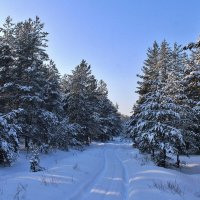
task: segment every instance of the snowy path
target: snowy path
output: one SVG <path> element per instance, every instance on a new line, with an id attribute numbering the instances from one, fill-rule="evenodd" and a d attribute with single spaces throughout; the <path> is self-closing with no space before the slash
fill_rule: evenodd
<path id="1" fill-rule="evenodd" d="M 175 170 L 165 169 L 157 167 L 143 155 L 139 154 L 137 150 L 132 148 L 130 143 L 126 143 L 117 141 L 106 143 L 93 143 L 89 148 L 82 152 L 72 150 L 69 152 L 58 151 L 47 155 L 41 155 L 41 165 L 47 169 L 42 172 L 33 173 L 29 172 L 29 160 L 24 154 L 20 154 L 20 158 L 15 165 L 9 168 L 0 168 L 0 200 L 47 200 L 135 200 L 142 200 L 147 199 L 160 200 L 158 199 L 166 200 L 170 199 L 174 200 L 189 199 L 195 200 L 200 198 L 200 175 L 198 170 L 190 171 L 194 165 L 196 169 L 199 165 L 200 157 L 185 158 L 188 163 L 187 171 L 180 172 Z M 175 186 L 175 190 L 168 188 L 168 182 Z M 193 162 L 189 163 L 190 159 Z"/>
<path id="2" fill-rule="evenodd" d="M 102 151 L 104 151 L 103 156 L 99 158 L 100 162 L 102 163 L 103 167 L 99 167 L 102 169 L 95 168 L 98 172 L 92 180 L 91 179 L 89 183 L 84 184 L 84 185 L 81 190 L 77 192 L 74 196 L 70 198 L 70 200 L 74 200 L 78 199 L 83 200 L 94 200 L 106 199 L 110 200 L 111 199 L 122 200 L 122 199 L 126 200 L 127 198 L 127 185 L 126 170 L 123 165 L 121 160 L 118 158 L 117 151 L 121 150 L 121 145 L 115 146 L 117 145 L 111 144 L 106 144 L 104 148 L 102 148 Z"/>

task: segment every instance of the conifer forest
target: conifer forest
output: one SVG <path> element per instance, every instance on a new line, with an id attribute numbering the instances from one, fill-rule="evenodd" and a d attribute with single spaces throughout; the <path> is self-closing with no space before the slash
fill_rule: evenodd
<path id="1" fill-rule="evenodd" d="M 89 60 L 82 59 L 69 74 L 60 74 L 56 64 L 48 53 L 48 37 L 50 33 L 46 32 L 45 24 L 37 17 L 15 22 L 11 17 L 7 17 L 0 29 L 0 185 L 0 199 L 5 200 L 13 199 L 18 200 L 26 199 L 31 200 L 35 199 L 42 200 L 48 199 L 81 200 L 117 199 L 121 200 L 136 199 L 140 200 L 145 199 L 199 199 L 200 195 L 199 185 L 200 163 L 200 41 L 183 44 L 176 43 L 172 44 L 165 40 L 159 42 L 155 41 L 147 50 L 145 59 L 138 75 L 131 77 L 138 80 L 136 89 L 137 99 L 133 104 L 130 117 L 119 112 L 118 103 L 110 101 L 107 83 L 103 80 L 97 80 Z M 37 196 L 33 196 L 37 190 Z"/>

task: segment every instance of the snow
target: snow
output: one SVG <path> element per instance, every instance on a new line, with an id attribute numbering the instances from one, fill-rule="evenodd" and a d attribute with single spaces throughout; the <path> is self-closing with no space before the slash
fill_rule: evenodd
<path id="1" fill-rule="evenodd" d="M 9 83 L 5 83 L 3 86 L 4 88 L 7 87 L 12 86 L 14 84 L 11 82 L 7 82 Z"/>
<path id="2" fill-rule="evenodd" d="M 33 86 L 26 86 L 18 85 L 18 87 L 19 89 L 24 91 L 27 92 L 31 91 L 32 87 Z"/>
<path id="3" fill-rule="evenodd" d="M 103 199 L 110 200 L 114 199 L 125 200 L 143 200 L 148 199 L 156 200 L 160 199 L 165 200 L 170 200 L 188 199 L 195 200 L 200 198 L 200 191 L 199 187 L 200 181 L 200 156 L 182 157 L 182 168 L 178 170 L 161 168 L 156 166 L 148 159 L 148 155 L 142 155 L 137 150 L 132 148 L 131 143 L 116 140 L 108 143 L 94 143 L 84 151 L 69 150 L 69 152 L 61 151 L 52 152 L 47 155 L 40 155 L 40 165 L 46 169 L 40 172 L 30 172 L 29 167 L 29 160 L 31 155 L 27 155 L 25 152 L 21 152 L 18 160 L 12 167 L 0 167 L 0 199 L 5 200 L 15 199 L 42 200 L 48 199 L 53 200 L 98 200 Z"/>

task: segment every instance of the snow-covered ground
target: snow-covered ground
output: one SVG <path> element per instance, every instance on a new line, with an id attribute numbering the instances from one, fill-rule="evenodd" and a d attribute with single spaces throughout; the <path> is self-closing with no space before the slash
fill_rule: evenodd
<path id="1" fill-rule="evenodd" d="M 81 152 L 72 150 L 68 152 L 57 151 L 48 155 L 41 155 L 41 166 L 46 168 L 45 171 L 33 173 L 29 171 L 29 159 L 22 152 L 19 159 L 12 167 L 0 168 L 0 200 L 10 200 L 14 199 L 19 200 L 79 200 L 112 200 L 126 200 L 130 199 L 137 200 L 159 200 L 157 199 L 168 200 L 189 199 L 191 200 L 200 199 L 200 157 L 196 156 L 188 158 L 183 158 L 186 162 L 186 166 L 180 170 L 172 170 L 157 167 L 143 155 L 139 154 L 137 150 L 132 148 L 130 143 L 122 142 L 117 141 L 106 143 L 94 143 L 86 150 Z"/>

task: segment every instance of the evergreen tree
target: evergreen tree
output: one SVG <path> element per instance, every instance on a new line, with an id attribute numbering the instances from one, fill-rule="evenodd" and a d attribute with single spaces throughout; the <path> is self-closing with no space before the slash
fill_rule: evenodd
<path id="1" fill-rule="evenodd" d="M 83 143 L 89 143 L 91 139 L 93 132 L 93 130 L 95 126 L 93 118 L 94 110 L 95 110 L 93 102 L 94 97 L 96 94 L 96 87 L 97 87 L 95 78 L 91 73 L 90 65 L 87 64 L 85 60 L 81 60 L 83 61 L 72 71 L 72 75 L 70 75 L 66 76 L 64 81 L 62 81 L 66 83 L 61 85 L 63 85 L 65 89 L 64 108 L 69 118 L 69 122 L 79 124 L 82 128 L 82 133 L 76 137 Z"/>
<path id="2" fill-rule="evenodd" d="M 102 140 L 100 141 L 105 141 L 110 139 L 114 136 L 118 136 L 121 132 L 122 131 L 120 115 L 118 112 L 118 108 L 114 106 L 112 102 L 108 99 L 108 92 L 106 83 L 102 80 L 100 80 L 98 84 L 98 88 L 97 89 L 99 96 L 97 104 L 98 105 L 97 110 L 96 124 L 97 126 L 96 128 L 98 133 L 97 138 L 98 139 Z"/>
<path id="3" fill-rule="evenodd" d="M 190 127 L 195 133 L 195 137 L 189 137 L 188 140 L 188 147 L 191 151 L 191 152 L 195 153 L 200 151 L 200 145 L 199 141 L 200 137 L 199 131 L 200 131 L 200 106 L 200 84 L 199 80 L 200 76 L 200 53 L 199 49 L 197 49 L 192 51 L 192 54 L 189 62 L 187 63 L 184 76 L 185 94 L 187 97 L 189 101 L 188 104 L 193 111 L 195 116 L 196 116 L 196 120 L 193 121 L 192 124 L 196 124 L 197 126 Z"/>
<path id="4" fill-rule="evenodd" d="M 13 107 L 13 98 L 14 100 L 13 92 L 15 91 L 14 76 L 15 60 L 14 37 L 14 33 L 15 27 L 10 17 L 7 17 L 5 22 L 0 30 L 0 105 L 1 103 L 0 114 L 0 164 L 7 164 L 9 165 L 16 159 L 18 151 L 18 140 L 17 133 L 20 133 L 20 127 L 17 121 L 17 116 L 21 113 L 22 109 L 15 110 Z"/>
<path id="5" fill-rule="evenodd" d="M 163 41 L 159 53 L 159 59 L 154 68 L 154 83 L 157 83 L 151 89 L 150 91 L 143 96 L 144 102 L 137 105 L 136 109 L 137 113 L 135 115 L 134 119 L 135 126 L 133 126 L 131 131 L 137 134 L 135 138 L 137 145 L 141 151 L 151 153 L 158 165 L 166 166 L 166 161 L 169 156 L 170 158 L 172 153 L 177 155 L 177 165 L 178 167 L 180 162 L 179 157 L 180 153 L 186 152 L 186 142 L 188 141 L 188 137 L 193 138 L 195 137 L 190 125 L 194 116 L 192 111 L 187 104 L 188 100 L 184 94 L 184 86 L 183 82 L 184 70 L 184 60 L 185 56 L 182 52 L 182 48 L 175 43 L 174 48 L 172 52 L 166 41 Z"/>
<path id="6" fill-rule="evenodd" d="M 156 91 L 156 87 L 158 78 L 158 70 L 159 54 L 160 48 L 157 42 L 156 41 L 153 43 L 153 47 L 148 49 L 147 52 L 147 58 L 144 63 L 144 65 L 142 69 L 143 74 L 141 75 L 137 75 L 141 80 L 142 81 L 138 81 L 138 88 L 136 92 L 139 94 L 139 98 L 133 108 L 133 114 L 130 119 L 129 124 L 129 126 L 127 130 L 129 132 L 126 134 L 130 135 L 133 140 L 135 147 L 138 143 L 136 139 L 138 138 L 139 134 L 134 127 L 137 125 L 138 118 L 141 111 L 141 106 L 146 100 L 147 95 L 151 92 Z"/>
<path id="7" fill-rule="evenodd" d="M 46 109 L 50 112 L 52 112 L 58 115 L 63 115 L 62 95 L 60 84 L 60 75 L 57 68 L 56 67 L 55 63 L 51 60 L 50 60 L 49 64 L 46 65 L 46 79 L 47 83 L 45 86 L 45 94 L 44 92 L 45 98 L 45 103 Z"/>
<path id="8" fill-rule="evenodd" d="M 21 137 L 25 138 L 25 144 L 28 149 L 29 147 L 29 139 L 34 143 L 40 144 L 47 141 L 46 137 L 42 135 L 39 121 L 41 113 L 45 107 L 44 96 L 44 90 L 46 83 L 44 68 L 44 62 L 48 60 L 48 56 L 45 51 L 47 39 L 46 40 L 47 33 L 42 30 L 44 26 L 40 21 L 40 20 L 37 16 L 35 20 L 30 19 L 16 24 L 14 33 L 15 39 L 14 45 L 15 47 L 15 66 L 14 70 L 15 90 L 14 94 L 15 96 L 13 103 L 14 109 L 21 108 L 24 110 L 23 114 L 19 118 L 22 128 L 22 132 Z"/>
<path id="9" fill-rule="evenodd" d="M 0 114 L 0 164 L 9 165 L 11 165 L 12 162 L 15 161 L 18 155 L 19 143 L 17 135 L 21 130 L 21 129 L 17 124 L 16 122 L 17 116 L 22 110 L 18 109 L 20 110 L 15 110 L 6 114 Z"/>
<path id="10" fill-rule="evenodd" d="M 159 58 L 160 54 L 160 48 L 157 42 L 156 41 L 153 43 L 153 47 L 148 49 L 147 52 L 147 58 L 144 63 L 144 65 L 142 69 L 143 75 L 136 75 L 143 81 L 138 81 L 138 85 L 140 85 L 136 88 L 138 88 L 137 92 L 140 96 L 141 98 L 139 101 L 143 102 L 145 100 L 142 100 L 142 95 L 144 95 L 148 94 L 148 93 L 156 90 L 156 86 L 157 82 L 156 81 L 158 76 L 156 68 L 158 67 Z"/>
<path id="11" fill-rule="evenodd" d="M 175 43 L 174 46 L 172 53 L 172 61 L 170 69 L 168 73 L 167 86 L 166 84 L 165 90 L 167 91 L 168 95 L 171 99 L 171 103 L 176 110 L 178 116 L 179 114 L 180 118 L 181 119 L 175 120 L 171 120 L 170 124 L 174 127 L 180 132 L 181 137 L 174 136 L 174 139 L 171 145 L 172 145 L 174 152 L 177 156 L 177 166 L 179 167 L 180 160 L 179 159 L 179 155 L 182 153 L 188 153 L 189 148 L 188 145 L 189 143 L 194 144 L 195 140 L 195 135 L 194 130 L 196 126 L 196 119 L 194 111 L 191 108 L 189 104 L 190 101 L 185 93 L 186 88 L 185 87 L 184 81 L 185 71 L 186 64 L 188 59 L 181 46 Z M 190 147 L 192 146 L 191 144 Z"/>
<path id="12" fill-rule="evenodd" d="M 55 64 L 51 59 L 50 62 L 43 67 L 44 77 L 46 82 L 45 82 L 43 90 L 44 90 L 43 95 L 44 102 L 40 109 L 38 117 L 39 117 L 39 122 L 40 129 L 43 134 L 43 146 L 45 146 L 49 145 L 55 147 L 60 147 L 58 144 L 57 140 L 58 136 L 57 130 L 60 126 L 61 120 L 62 122 L 64 117 L 65 118 L 62 101 L 62 95 L 60 85 L 60 76 Z M 64 141 L 66 142 L 65 147 L 67 146 L 68 141 Z"/>
<path id="13" fill-rule="evenodd" d="M 13 33 L 15 29 L 11 19 L 12 18 L 8 17 L 0 30 L 0 102 L 1 106 L 0 111 L 3 113 L 11 112 L 12 110 L 12 104 L 14 96 L 13 97 L 13 92 L 15 88 L 14 83 L 14 79 L 13 74 L 15 57 L 14 41 L 14 37 Z"/>

